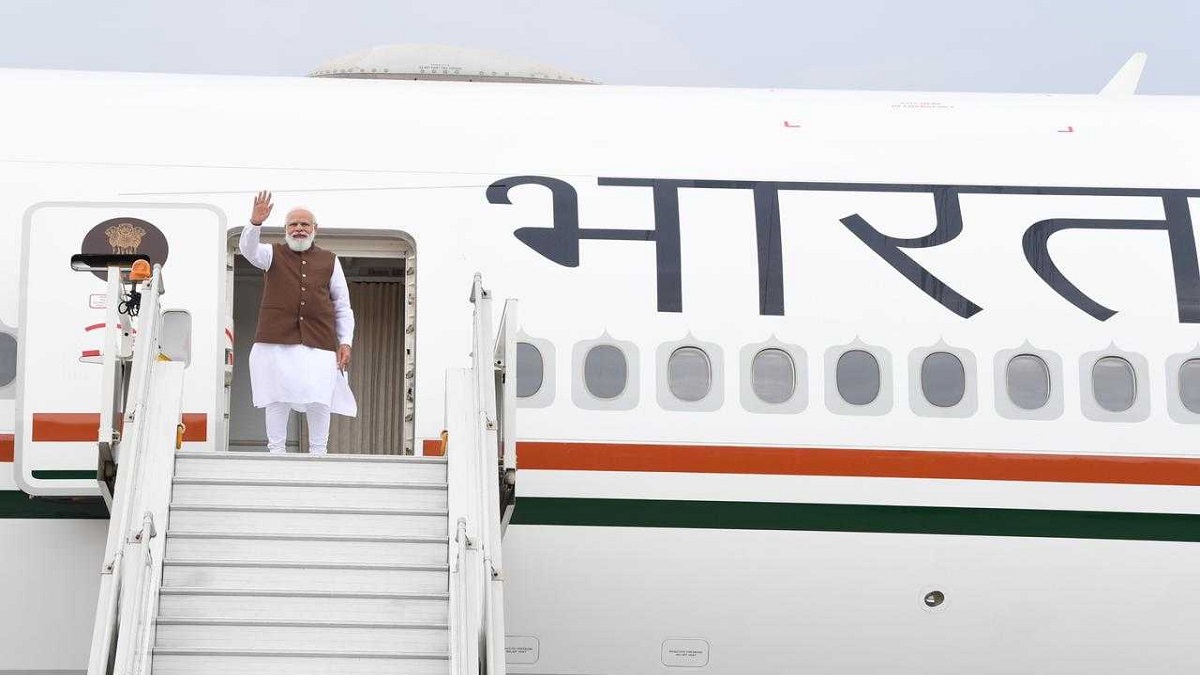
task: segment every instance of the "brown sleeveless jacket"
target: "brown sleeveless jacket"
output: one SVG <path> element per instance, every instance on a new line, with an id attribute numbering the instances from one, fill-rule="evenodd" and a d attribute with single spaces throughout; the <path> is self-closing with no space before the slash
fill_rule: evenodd
<path id="1" fill-rule="evenodd" d="M 264 285 L 255 342 L 279 344 L 303 344 L 313 348 L 336 351 L 338 343 L 333 302 L 330 295 L 330 284 L 336 259 L 333 253 L 313 245 L 308 251 L 301 253 L 293 251 L 284 244 L 274 244 L 272 262 L 264 277 Z"/>

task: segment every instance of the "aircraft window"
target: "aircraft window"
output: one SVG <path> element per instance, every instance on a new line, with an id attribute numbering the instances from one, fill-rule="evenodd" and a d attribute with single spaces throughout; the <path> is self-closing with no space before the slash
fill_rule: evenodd
<path id="1" fill-rule="evenodd" d="M 922 363 L 920 376 L 921 388 L 926 400 L 932 405 L 945 408 L 952 407 L 962 401 L 966 388 L 966 376 L 962 361 L 956 356 L 948 352 L 935 352 L 928 355 Z"/>
<path id="2" fill-rule="evenodd" d="M 796 377 L 794 364 L 791 356 L 784 349 L 768 348 L 756 353 L 751 365 L 751 383 L 755 395 L 765 403 L 778 404 L 788 401 L 795 393 Z"/>
<path id="3" fill-rule="evenodd" d="M 1200 359 L 1191 359 L 1186 361 L 1180 366 L 1179 375 L 1179 393 L 1182 404 L 1192 413 L 1200 414 Z"/>
<path id="4" fill-rule="evenodd" d="M 0 333 L 0 387 L 6 387 L 14 381 L 16 374 L 17 352 L 17 342 L 15 337 L 7 333 Z"/>
<path id="5" fill-rule="evenodd" d="M 712 373 L 709 359 L 703 350 L 695 347 L 681 347 L 673 352 L 669 358 L 667 370 L 668 385 L 672 394 L 682 401 L 695 402 L 703 399 L 711 392 L 712 380 Z"/>
<path id="6" fill-rule="evenodd" d="M 588 392 L 595 397 L 602 399 L 612 399 L 620 396 L 626 387 L 628 374 L 626 357 L 620 349 L 612 345 L 596 345 L 588 351 L 584 361 L 584 382 Z"/>
<path id="7" fill-rule="evenodd" d="M 852 350 L 846 352 L 839 357 L 836 368 L 836 383 L 839 394 L 844 401 L 853 405 L 867 405 L 873 402 L 880 394 L 881 382 L 879 364 L 875 356 L 865 350 Z"/>
<path id="8" fill-rule="evenodd" d="M 544 374 L 543 356 L 536 346 L 527 342 L 518 342 L 516 346 L 516 395 L 521 398 L 527 398 L 536 394 L 541 388 L 543 384 Z"/>
<path id="9" fill-rule="evenodd" d="M 1124 412 L 1133 406 L 1136 396 L 1136 376 L 1132 365 L 1125 359 L 1113 356 L 1107 356 L 1098 360 L 1093 367 L 1092 376 L 1093 394 L 1098 405 L 1105 410 L 1111 412 Z"/>
<path id="10" fill-rule="evenodd" d="M 1050 397 L 1050 369 L 1042 358 L 1029 354 L 1020 354 L 1011 359 L 1007 365 L 1006 374 L 1007 394 L 1012 403 L 1023 410 L 1037 410 L 1046 405 Z"/>

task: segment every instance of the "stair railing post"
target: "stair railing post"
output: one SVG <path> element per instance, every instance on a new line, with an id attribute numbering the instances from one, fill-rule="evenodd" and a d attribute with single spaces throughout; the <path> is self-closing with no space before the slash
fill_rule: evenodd
<path id="1" fill-rule="evenodd" d="M 155 587 L 155 559 L 151 552 L 152 540 L 159 545 L 152 509 L 146 504 L 169 492 L 169 487 L 147 485 L 157 479 L 164 461 L 173 467 L 173 455 L 156 463 L 150 456 L 153 440 L 145 427 L 151 419 L 151 403 L 166 404 L 178 420 L 182 373 L 176 380 L 179 390 L 159 401 L 150 401 L 155 368 L 159 360 L 160 297 L 163 292 L 162 269 L 157 264 L 144 288 L 139 309 L 139 332 L 130 355 L 124 352 L 105 359 L 106 370 L 116 370 L 130 356 L 128 386 L 124 387 L 123 421 L 119 441 L 112 454 L 118 468 L 112 496 L 110 525 L 88 668 L 89 675 L 139 673 L 148 666 L 155 602 L 148 596 Z M 142 513 L 137 532 L 133 530 L 133 513 Z M 125 333 L 133 334 L 127 322 L 122 328 Z M 110 405 L 106 394 L 104 403 Z"/>

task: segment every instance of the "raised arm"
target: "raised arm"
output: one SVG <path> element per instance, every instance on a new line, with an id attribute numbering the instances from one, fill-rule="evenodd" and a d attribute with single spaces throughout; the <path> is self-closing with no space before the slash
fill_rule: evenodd
<path id="1" fill-rule="evenodd" d="M 255 266 L 263 270 L 269 269 L 273 258 L 273 252 L 271 247 L 260 243 L 261 226 L 272 210 L 271 196 L 269 192 L 263 191 L 256 196 L 250 220 L 250 227 L 244 228 L 239 241 L 239 250 L 244 257 Z"/>

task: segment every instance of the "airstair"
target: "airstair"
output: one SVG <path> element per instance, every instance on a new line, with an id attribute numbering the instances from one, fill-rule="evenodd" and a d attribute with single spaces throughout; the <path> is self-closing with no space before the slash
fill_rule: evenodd
<path id="1" fill-rule="evenodd" d="M 180 399 L 188 360 L 186 327 L 158 307 L 163 290 L 162 269 L 137 269 L 131 259 L 72 261 L 78 270 L 108 270 L 110 303 L 97 478 L 111 513 L 88 675 L 283 673 L 503 675 L 504 667 L 502 531 L 513 504 L 515 469 L 513 426 L 515 382 L 505 375 L 515 361 L 515 300 L 506 302 L 497 338 L 492 336 L 490 299 L 477 275 L 470 295 L 475 307 L 472 368 L 447 371 L 445 457 L 268 454 L 264 452 L 183 452 Z M 134 342 L 133 316 L 140 332 Z"/>

